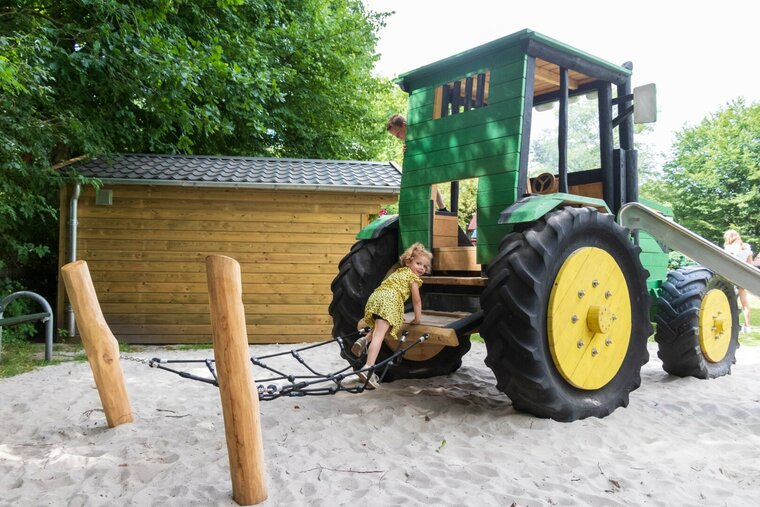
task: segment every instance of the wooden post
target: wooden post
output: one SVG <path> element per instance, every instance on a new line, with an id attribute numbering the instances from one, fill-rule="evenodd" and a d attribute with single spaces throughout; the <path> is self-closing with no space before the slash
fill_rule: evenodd
<path id="1" fill-rule="evenodd" d="M 261 503 L 268 497 L 264 475 L 264 455 L 259 413 L 259 401 L 252 374 L 243 303 L 240 265 L 233 259 L 225 256 L 214 255 L 206 257 L 206 261 L 211 320 L 217 376 L 222 405 L 234 500 L 240 505 L 249 505 Z"/>
<path id="2" fill-rule="evenodd" d="M 78 327 L 109 427 L 113 427 L 133 421 L 132 411 L 128 397 L 123 373 L 119 360 L 119 349 L 118 344 L 103 316 L 86 261 L 80 260 L 65 265 L 60 269 L 72 307 L 77 320 Z"/>

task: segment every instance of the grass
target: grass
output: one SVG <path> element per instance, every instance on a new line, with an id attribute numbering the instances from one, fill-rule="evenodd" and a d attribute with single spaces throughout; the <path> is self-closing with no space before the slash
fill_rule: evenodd
<path id="1" fill-rule="evenodd" d="M 2 348 L 0 352 L 0 378 L 5 378 L 28 372 L 40 367 L 59 364 L 67 362 L 82 362 L 87 360 L 82 344 L 77 341 L 73 343 L 65 343 L 55 342 L 53 348 L 53 359 L 49 362 L 44 360 L 45 347 L 44 343 L 29 342 L 24 340 L 7 339 L 2 341 Z M 164 348 L 168 350 L 201 350 L 214 348 L 209 342 L 200 344 L 185 344 L 169 345 Z M 130 352 L 139 353 L 147 348 L 141 345 L 120 344 L 119 348 L 120 352 Z"/>
<path id="2" fill-rule="evenodd" d="M 741 345 L 756 346 L 760 346 L 760 298 L 752 294 L 748 294 L 748 298 L 751 311 L 750 312 L 750 323 L 753 331 L 750 333 L 740 334 L 739 340 Z M 740 322 L 743 322 L 743 317 L 740 312 Z"/>
<path id="3" fill-rule="evenodd" d="M 49 362 L 44 360 L 45 350 L 45 343 L 32 343 L 21 340 L 8 340 L 2 342 L 2 350 L 0 354 L 0 378 L 9 377 L 30 371 L 39 367 L 67 362 L 81 362 L 87 359 L 81 344 L 56 343 L 53 348 L 53 360 Z"/>

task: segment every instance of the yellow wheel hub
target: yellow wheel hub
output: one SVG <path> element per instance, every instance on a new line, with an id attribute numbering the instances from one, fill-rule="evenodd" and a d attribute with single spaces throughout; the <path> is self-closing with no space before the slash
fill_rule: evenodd
<path id="1" fill-rule="evenodd" d="M 583 247 L 572 253 L 561 266 L 553 285 L 549 301 L 547 319 L 548 340 L 552 358 L 561 375 L 573 386 L 587 390 L 599 389 L 607 384 L 618 372 L 627 354 L 632 324 L 632 311 L 626 279 L 616 260 L 605 250 L 595 247 Z"/>
<path id="2" fill-rule="evenodd" d="M 719 289 L 711 289 L 704 296 L 701 303 L 698 320 L 699 324 L 699 341 L 702 352 L 710 362 L 719 362 L 724 358 L 729 347 L 733 325 L 729 300 L 723 291 Z"/>

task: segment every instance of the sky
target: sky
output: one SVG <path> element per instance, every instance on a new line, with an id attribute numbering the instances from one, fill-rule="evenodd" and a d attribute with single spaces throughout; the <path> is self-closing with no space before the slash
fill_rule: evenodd
<path id="1" fill-rule="evenodd" d="M 741 96 L 749 104 L 760 101 L 760 66 L 757 61 L 760 50 L 760 3 L 756 0 L 723 0 L 719 2 L 698 2 L 678 0 L 639 0 L 628 2 L 589 0 L 583 2 L 540 0 L 536 2 L 505 0 L 363 0 L 366 7 L 375 12 L 394 12 L 379 33 L 377 73 L 390 78 L 521 30 L 528 28 L 615 64 L 633 61 L 633 86 L 656 83 L 658 118 L 649 141 L 661 154 L 667 154 L 677 132 L 685 126 L 693 126 Z"/>

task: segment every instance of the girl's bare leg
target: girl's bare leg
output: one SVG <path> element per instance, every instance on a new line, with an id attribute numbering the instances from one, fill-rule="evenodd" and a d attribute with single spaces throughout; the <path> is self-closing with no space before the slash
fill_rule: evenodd
<path id="1" fill-rule="evenodd" d="M 374 328 L 372 332 L 371 340 L 369 345 L 365 367 L 373 366 L 375 363 L 382 345 L 385 336 L 390 328 L 389 322 L 381 319 L 376 319 Z"/>
<path id="2" fill-rule="evenodd" d="M 747 294 L 745 289 L 739 287 L 738 292 L 739 299 L 741 304 L 744 317 L 744 322 L 746 327 L 750 327 L 750 307 L 749 307 Z"/>

